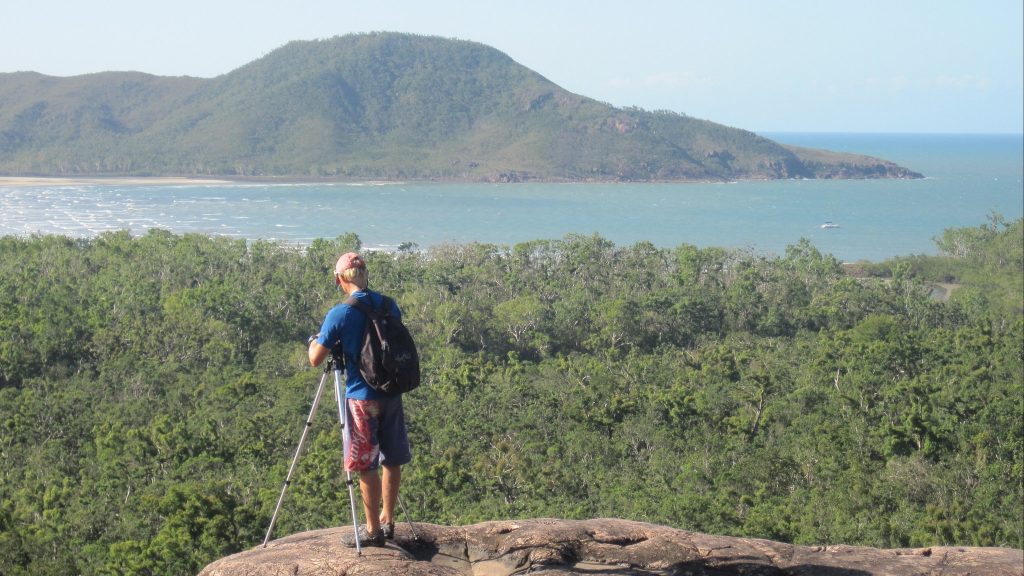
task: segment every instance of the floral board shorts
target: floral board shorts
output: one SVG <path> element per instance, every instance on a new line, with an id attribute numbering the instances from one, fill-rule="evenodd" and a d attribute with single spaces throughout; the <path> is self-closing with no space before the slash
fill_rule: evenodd
<path id="1" fill-rule="evenodd" d="M 411 461 L 411 452 L 404 417 L 401 396 L 397 396 L 380 400 L 368 400 L 346 399 L 346 423 L 344 433 L 345 470 L 350 471 L 374 470 L 380 465 L 403 465 Z"/>

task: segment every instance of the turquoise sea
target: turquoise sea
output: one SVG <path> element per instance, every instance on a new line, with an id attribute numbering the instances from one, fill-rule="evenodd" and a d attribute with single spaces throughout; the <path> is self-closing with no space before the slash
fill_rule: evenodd
<path id="1" fill-rule="evenodd" d="M 105 231 L 127 229 L 139 236 L 151 228 L 304 244 L 318 237 L 331 238 L 354 231 L 368 248 L 390 248 L 409 241 L 424 249 L 446 242 L 478 242 L 508 245 L 535 239 L 557 239 L 569 234 L 597 234 L 622 246 L 646 240 L 664 248 L 687 244 L 749 249 L 763 253 L 781 254 L 786 246 L 806 237 L 822 251 L 846 261 L 879 260 L 898 255 L 937 253 L 932 239 L 948 227 L 978 226 L 994 211 L 1011 220 L 1024 215 L 1024 135 L 953 135 L 766 133 L 771 139 L 797 145 L 860 153 L 887 159 L 927 175 L 923 180 L 788 181 L 667 184 L 439 184 L 421 183 L 353 184 L 205 185 L 0 187 L 0 235 L 60 234 L 89 238 Z M 839 227 L 821 228 L 828 221 Z"/>

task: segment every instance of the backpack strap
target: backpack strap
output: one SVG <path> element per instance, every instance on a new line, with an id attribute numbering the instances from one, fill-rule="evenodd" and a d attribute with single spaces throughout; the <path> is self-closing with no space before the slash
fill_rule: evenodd
<path id="1" fill-rule="evenodd" d="M 383 316 L 388 316 L 392 315 L 393 306 L 392 299 L 385 295 L 381 294 L 381 303 L 379 307 L 374 308 L 372 304 L 372 296 L 369 304 L 365 303 L 358 299 L 354 295 L 350 295 L 343 303 L 350 306 L 354 307 L 362 312 L 367 316 L 374 315 L 378 317 Z"/>
<path id="2" fill-rule="evenodd" d="M 354 295 L 350 295 L 343 303 L 344 304 L 356 308 L 368 316 L 371 311 L 371 307 L 366 304 L 358 299 Z"/>
<path id="3" fill-rule="evenodd" d="M 364 331 L 371 321 L 371 315 L 373 312 L 371 307 L 358 299 L 353 295 L 349 295 L 342 303 L 351 307 L 355 308 L 363 313 L 365 317 Z M 345 353 L 346 358 L 353 363 L 358 364 L 358 356 L 354 357 L 349 357 L 349 354 Z"/>
<path id="4" fill-rule="evenodd" d="M 354 307 L 363 313 L 365 317 L 364 331 L 372 329 L 376 332 L 378 341 L 383 342 L 384 338 L 377 321 L 383 318 L 390 317 L 391 315 L 390 299 L 386 296 L 382 295 L 382 300 L 379 308 L 373 308 L 372 297 L 369 297 L 370 303 L 368 304 L 361 301 L 351 294 L 343 303 Z M 357 362 L 358 358 L 352 358 L 352 362 Z"/>

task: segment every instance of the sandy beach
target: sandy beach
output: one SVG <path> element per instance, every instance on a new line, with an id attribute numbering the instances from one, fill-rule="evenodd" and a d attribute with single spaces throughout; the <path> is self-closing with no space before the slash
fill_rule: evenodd
<path id="1" fill-rule="evenodd" d="M 110 185 L 177 185 L 190 184 L 194 185 L 217 184 L 228 184 L 232 182 L 226 180 L 190 178 L 184 177 L 120 177 L 100 178 L 74 177 L 68 178 L 46 177 L 6 177 L 0 176 L 0 187 L 54 186 Z"/>

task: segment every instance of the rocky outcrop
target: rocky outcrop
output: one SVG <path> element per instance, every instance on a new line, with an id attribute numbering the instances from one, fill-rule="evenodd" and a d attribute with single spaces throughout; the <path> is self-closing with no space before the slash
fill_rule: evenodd
<path id="1" fill-rule="evenodd" d="M 363 548 L 361 557 L 340 543 L 340 534 L 351 527 L 326 529 L 292 535 L 212 563 L 199 576 L 341 576 L 397 574 L 408 576 L 454 575 L 497 576 L 532 573 L 548 575 L 593 574 L 620 576 L 687 575 L 822 575 L 827 576 L 912 575 L 945 576 L 1024 575 L 1024 551 L 1002 548 L 936 547 L 913 549 L 881 549 L 847 546 L 799 546 L 764 540 L 707 535 L 645 523 L 612 519 L 577 521 L 539 519 L 515 521 L 495 521 L 460 527 L 405 523 L 397 526 L 395 540 L 382 548 Z"/>

